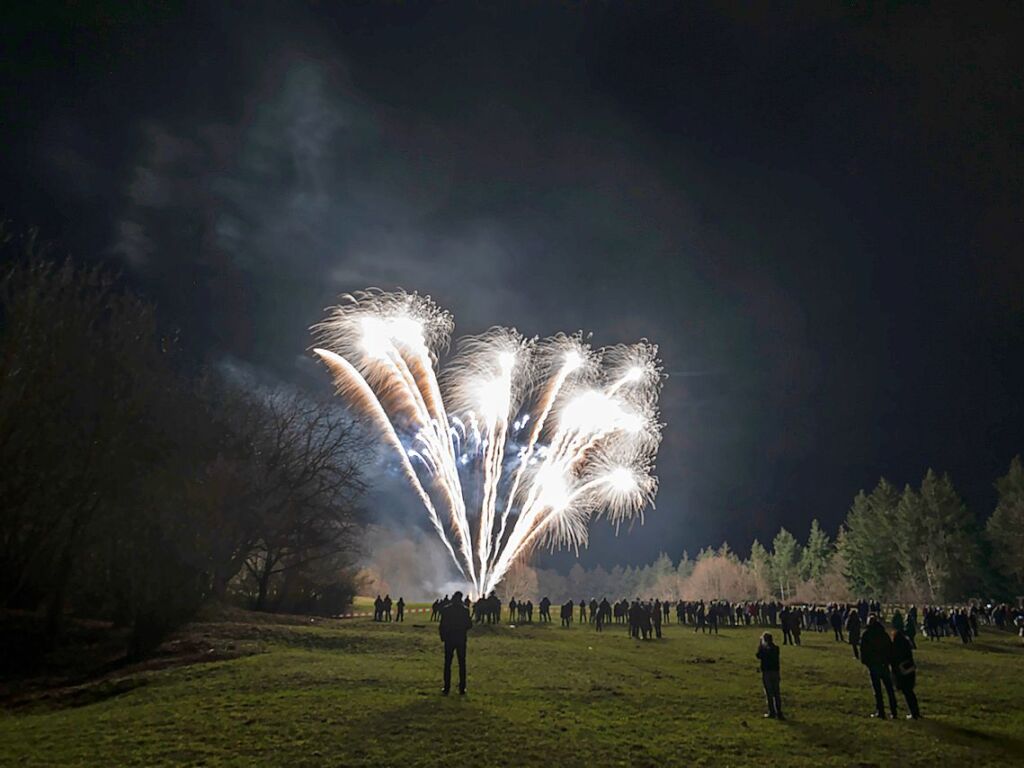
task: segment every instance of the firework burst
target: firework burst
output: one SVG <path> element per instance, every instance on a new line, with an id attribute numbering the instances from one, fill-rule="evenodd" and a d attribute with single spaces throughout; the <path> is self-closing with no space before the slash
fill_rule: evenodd
<path id="1" fill-rule="evenodd" d="M 402 470 L 422 502 L 430 522 L 475 595 L 485 595 L 498 584 L 512 564 L 539 546 L 553 548 L 587 546 L 589 521 L 602 515 L 617 526 L 642 514 L 655 497 L 658 482 L 651 472 L 661 437 L 657 406 L 661 375 L 656 346 L 646 342 L 593 349 L 578 335 L 527 339 L 513 329 L 499 328 L 458 340 L 444 371 L 437 373 L 439 355 L 448 349 L 454 324 L 451 316 L 428 297 L 400 292 L 367 291 L 345 296 L 313 330 L 320 345 L 314 351 L 330 370 L 339 394 L 373 423 L 398 455 Z"/>

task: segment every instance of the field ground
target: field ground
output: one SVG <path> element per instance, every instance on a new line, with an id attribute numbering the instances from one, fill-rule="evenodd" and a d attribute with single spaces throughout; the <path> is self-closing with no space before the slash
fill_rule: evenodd
<path id="1" fill-rule="evenodd" d="M 177 642 L 191 648 L 187 664 L 131 667 L 81 685 L 7 698 L 0 712 L 0 765 L 474 766 L 573 766 L 784 765 L 807 766 L 1024 765 L 1024 652 L 1015 636 L 990 632 L 968 648 L 953 640 L 920 644 L 918 689 L 925 720 L 875 721 L 867 716 L 874 707 L 867 676 L 846 647 L 825 634 L 805 633 L 803 647 L 782 649 L 783 695 L 788 721 L 762 720 L 763 705 L 755 659 L 756 629 L 725 630 L 717 638 L 668 624 L 664 640 L 642 643 L 629 639 L 620 625 L 598 635 L 590 626 L 477 627 L 470 635 L 468 696 L 440 697 L 441 657 L 436 627 L 420 615 L 400 626 L 353 620 L 274 619 L 237 613 L 228 619 L 191 625 Z"/>

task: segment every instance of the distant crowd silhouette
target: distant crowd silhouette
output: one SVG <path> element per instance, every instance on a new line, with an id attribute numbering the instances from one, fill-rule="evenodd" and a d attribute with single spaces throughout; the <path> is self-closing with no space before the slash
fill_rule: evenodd
<path id="1" fill-rule="evenodd" d="M 916 667 L 913 654 L 919 632 L 933 642 L 952 636 L 967 645 L 977 638 L 982 624 L 1015 631 L 1024 639 L 1024 608 L 1014 608 L 1006 604 L 973 604 L 958 606 L 933 606 L 893 608 L 890 616 L 891 632 L 885 629 L 883 606 L 875 600 L 821 605 L 792 605 L 778 601 L 675 600 L 627 598 L 612 603 L 606 598 L 563 602 L 560 607 L 561 627 L 569 629 L 575 621 L 601 632 L 611 623 L 626 628 L 630 637 L 643 641 L 661 639 L 663 626 L 672 623 L 707 634 L 718 634 L 720 627 L 771 627 L 781 630 L 784 645 L 801 646 L 801 632 L 832 633 L 835 642 L 849 644 L 854 657 L 867 669 L 876 705 L 872 717 L 885 719 L 887 703 L 890 717 L 897 718 L 896 690 L 904 696 L 910 720 L 922 717 L 916 694 Z M 449 691 L 452 656 L 457 654 L 460 666 L 460 693 L 466 692 L 466 634 L 473 625 L 502 623 L 502 601 L 493 593 L 474 602 L 460 592 L 433 601 L 430 620 L 441 622 L 440 635 L 445 644 L 445 694 Z M 764 717 L 782 719 L 780 650 L 771 632 L 761 634 L 757 653 L 768 710 Z M 511 624 L 533 624 L 535 603 L 510 597 L 505 618 Z M 539 624 L 551 623 L 551 601 L 546 595 L 536 604 Z M 379 598 L 378 620 L 390 621 L 390 597 Z"/>
<path id="2" fill-rule="evenodd" d="M 389 593 L 383 598 L 378 594 L 374 602 L 374 615 L 373 620 L 379 622 L 392 622 L 392 609 L 393 603 Z M 396 610 L 394 621 L 399 622 L 404 622 L 405 600 L 400 596 L 397 602 L 393 604 Z"/>

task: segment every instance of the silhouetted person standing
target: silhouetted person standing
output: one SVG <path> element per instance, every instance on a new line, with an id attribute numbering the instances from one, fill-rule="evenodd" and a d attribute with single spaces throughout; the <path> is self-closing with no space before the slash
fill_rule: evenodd
<path id="1" fill-rule="evenodd" d="M 405 603 L 403 597 L 400 596 L 396 604 L 396 613 L 395 622 L 404 622 L 404 615 Z"/>
<path id="2" fill-rule="evenodd" d="M 844 642 L 843 631 L 843 620 L 842 613 L 839 607 L 835 606 L 829 614 L 829 621 L 834 633 L 836 642 Z"/>
<path id="3" fill-rule="evenodd" d="M 915 638 L 918 630 L 916 608 L 912 605 L 907 616 L 905 633 L 912 649 L 916 649 L 916 645 Z"/>
<path id="4" fill-rule="evenodd" d="M 452 597 L 451 603 L 442 610 L 439 632 L 441 639 L 444 643 L 444 681 L 443 694 L 448 695 L 450 690 L 452 657 L 457 654 L 459 667 L 459 693 L 465 695 L 467 678 L 466 661 L 467 633 L 472 627 L 472 620 L 469 610 L 462 601 L 462 592 L 456 592 Z"/>
<path id="5" fill-rule="evenodd" d="M 760 662 L 763 685 L 769 711 L 764 717 L 783 719 L 780 690 L 780 652 L 779 647 L 775 645 L 771 633 L 765 632 L 762 636 L 756 655 Z"/>
<path id="6" fill-rule="evenodd" d="M 603 598 L 598 608 L 595 625 L 598 632 L 602 631 L 604 623 L 610 618 L 612 612 L 610 603 L 607 600 L 607 598 Z"/>
<path id="7" fill-rule="evenodd" d="M 383 604 L 383 617 L 386 622 L 392 622 L 392 601 L 389 594 L 387 594 L 384 599 Z"/>
<path id="8" fill-rule="evenodd" d="M 916 667 L 913 656 L 913 647 L 909 636 L 902 630 L 894 630 L 892 637 L 892 672 L 895 685 L 903 694 L 910 712 L 909 719 L 920 719 L 920 714 L 918 702 L 914 689 L 916 684 Z"/>
<path id="9" fill-rule="evenodd" d="M 859 659 L 859 646 L 861 638 L 861 623 L 860 616 L 857 610 L 851 608 L 846 620 L 846 627 L 848 640 L 853 650 L 854 657 Z"/>
<path id="10" fill-rule="evenodd" d="M 784 645 L 789 645 L 793 644 L 792 633 L 792 627 L 790 619 L 790 609 L 787 607 L 783 607 L 779 615 L 780 616 L 781 628 L 783 633 Z"/>
<path id="11" fill-rule="evenodd" d="M 860 660 L 868 669 L 875 698 L 876 708 L 872 716 L 884 719 L 885 715 L 881 689 L 883 684 L 886 689 L 892 717 L 896 719 L 896 701 L 890 673 L 890 667 L 892 659 L 892 642 L 886 632 L 883 625 L 877 616 L 873 614 L 868 617 L 867 626 L 861 639 L 860 652 Z"/>

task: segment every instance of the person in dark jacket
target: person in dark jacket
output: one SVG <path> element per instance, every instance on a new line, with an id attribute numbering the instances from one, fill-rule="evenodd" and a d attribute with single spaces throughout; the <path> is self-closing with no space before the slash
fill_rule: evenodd
<path id="1" fill-rule="evenodd" d="M 793 644 L 791 629 L 792 628 L 791 619 L 791 613 L 789 608 L 784 606 L 779 614 L 782 632 L 783 632 L 784 645 L 789 645 Z"/>
<path id="2" fill-rule="evenodd" d="M 763 686 L 769 711 L 764 717 L 771 718 L 784 719 L 782 711 L 780 691 L 780 652 L 779 647 L 775 645 L 771 633 L 765 632 L 762 636 L 756 655 L 759 660 Z"/>
<path id="3" fill-rule="evenodd" d="M 892 636 L 892 651 L 891 658 L 892 674 L 896 688 L 902 692 L 910 712 L 908 719 L 920 719 L 920 713 L 918 701 L 914 690 L 916 682 L 916 668 L 913 656 L 913 647 L 909 636 L 902 630 L 894 630 Z"/>
<path id="4" fill-rule="evenodd" d="M 466 659 L 467 633 L 472 627 L 472 620 L 469 610 L 462 601 L 462 592 L 456 592 L 453 596 L 450 604 L 443 609 L 439 626 L 440 637 L 444 644 L 444 685 L 442 693 L 448 696 L 451 683 L 451 668 L 453 655 L 457 655 L 459 667 L 459 694 L 465 694 L 467 679 Z"/>
<path id="5" fill-rule="evenodd" d="M 861 638 L 861 621 L 860 616 L 857 610 L 851 609 L 848 614 L 845 624 L 849 643 L 852 648 L 854 657 L 859 659 L 859 646 Z"/>
<path id="6" fill-rule="evenodd" d="M 843 617 L 841 608 L 837 605 L 832 608 L 829 614 L 829 622 L 834 634 L 836 642 L 844 642 L 843 631 Z"/>
<path id="7" fill-rule="evenodd" d="M 395 620 L 397 622 L 404 622 L 404 615 L 405 603 L 404 598 L 400 596 L 396 604 L 397 610 Z"/>
<path id="8" fill-rule="evenodd" d="M 881 689 L 884 684 L 887 694 L 892 718 L 896 719 L 896 701 L 890 673 L 890 668 L 892 657 L 892 643 L 878 615 L 871 614 L 868 618 L 867 626 L 861 638 L 860 649 L 860 660 L 868 669 L 875 698 L 876 708 L 872 716 L 884 719 L 885 715 Z"/>

